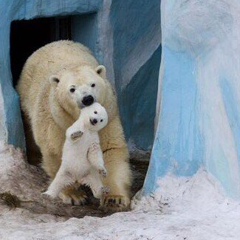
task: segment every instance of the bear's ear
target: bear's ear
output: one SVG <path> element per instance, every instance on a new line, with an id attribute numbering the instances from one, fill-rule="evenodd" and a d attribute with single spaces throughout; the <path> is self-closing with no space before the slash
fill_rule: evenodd
<path id="1" fill-rule="evenodd" d="M 104 79 L 106 79 L 106 70 L 105 66 L 101 65 L 99 65 L 95 70 L 98 75 L 99 75 Z"/>
<path id="2" fill-rule="evenodd" d="M 58 76 L 56 75 L 52 75 L 49 79 L 50 84 L 55 87 L 57 86 L 60 81 Z"/>

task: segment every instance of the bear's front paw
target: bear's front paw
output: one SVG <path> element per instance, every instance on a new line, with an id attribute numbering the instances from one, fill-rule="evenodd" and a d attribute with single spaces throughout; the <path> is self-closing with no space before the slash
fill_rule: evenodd
<path id="1" fill-rule="evenodd" d="M 64 189 L 59 195 L 59 197 L 62 199 L 63 203 L 67 204 L 76 205 L 83 205 L 87 203 L 87 197 L 86 193 L 82 190 L 80 189 L 76 189 L 72 187 L 71 187 Z"/>
<path id="2" fill-rule="evenodd" d="M 82 131 L 78 131 L 73 133 L 70 135 L 72 141 L 74 141 L 81 137 L 83 134 L 83 132 Z"/>
<path id="3" fill-rule="evenodd" d="M 130 199 L 127 197 L 120 195 L 116 195 L 106 194 L 105 196 L 104 194 L 101 200 L 101 204 L 100 209 L 105 212 L 114 212 L 129 211 L 130 209 Z"/>
<path id="4" fill-rule="evenodd" d="M 48 190 L 48 191 L 42 193 L 43 197 L 44 197 L 48 198 L 53 199 L 57 197 L 58 196 L 54 194 Z"/>
<path id="5" fill-rule="evenodd" d="M 99 169 L 99 174 L 103 177 L 105 178 L 107 176 L 107 172 L 105 168 L 101 169 Z"/>

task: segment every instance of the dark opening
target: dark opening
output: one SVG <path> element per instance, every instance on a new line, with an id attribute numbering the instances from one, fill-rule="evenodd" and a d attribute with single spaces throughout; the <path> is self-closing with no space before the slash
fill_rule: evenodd
<path id="1" fill-rule="evenodd" d="M 59 40 L 72 40 L 82 43 L 91 49 L 95 53 L 99 53 L 98 49 L 96 15 L 98 14 L 90 12 L 92 13 L 77 15 L 61 16 L 46 18 L 39 18 L 31 20 L 19 20 L 11 22 L 10 45 L 11 69 L 13 82 L 13 86 L 16 86 L 25 62 L 31 54 L 41 47 L 51 42 Z M 23 113 L 23 119 L 26 144 L 26 153 L 28 161 L 33 164 L 37 164 L 41 158 L 39 150 L 34 141 L 30 126 L 28 124 Z M 100 58 L 100 54 L 95 54 Z"/>
<path id="2" fill-rule="evenodd" d="M 31 20 L 27 20 L 13 21 L 11 25 L 10 45 L 11 47 L 10 51 L 11 61 L 11 68 L 13 79 L 13 85 L 16 85 L 23 66 L 28 57 L 36 50 L 41 47 L 48 43 L 56 40 L 65 39 L 71 39 L 71 17 L 64 17 L 58 18 L 42 18 Z"/>
<path id="3" fill-rule="evenodd" d="M 53 41 L 64 39 L 71 39 L 71 17 L 56 17 L 54 18 L 42 18 L 31 20 L 13 21 L 11 25 L 10 45 L 11 69 L 13 80 L 13 86 L 16 86 L 18 80 L 24 64 L 29 56 L 35 51 L 39 48 Z M 24 129 L 26 137 L 26 152 L 29 163 L 36 164 L 40 163 L 41 156 L 40 152 L 37 146 L 34 141 L 30 126 L 28 125 L 24 115 L 23 114 Z"/>

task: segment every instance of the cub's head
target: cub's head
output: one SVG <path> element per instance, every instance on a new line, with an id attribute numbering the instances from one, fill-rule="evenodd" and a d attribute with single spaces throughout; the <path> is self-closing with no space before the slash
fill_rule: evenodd
<path id="1" fill-rule="evenodd" d="M 86 107 L 81 110 L 81 115 L 80 117 L 84 116 L 85 126 L 86 127 L 90 130 L 93 131 L 98 131 L 105 127 L 107 125 L 108 121 L 108 115 L 105 108 L 100 104 L 96 102 L 90 106 Z"/>
<path id="2" fill-rule="evenodd" d="M 50 82 L 52 86 L 53 95 L 55 100 L 60 104 L 63 109 L 71 115 L 76 115 L 76 109 L 78 109 L 78 115 L 79 113 L 79 109 L 92 105 L 95 102 L 103 103 L 107 94 L 108 88 L 106 78 L 106 70 L 104 66 L 100 65 L 94 69 L 90 66 L 85 65 L 79 66 L 65 69 L 61 71 L 56 75 L 50 76 Z"/>

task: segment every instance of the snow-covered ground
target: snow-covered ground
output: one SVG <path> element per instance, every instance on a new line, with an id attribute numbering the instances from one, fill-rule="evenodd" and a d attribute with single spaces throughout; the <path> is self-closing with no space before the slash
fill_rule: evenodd
<path id="1" fill-rule="evenodd" d="M 6 240 L 11 239 L 18 240 L 25 239 L 29 240 L 33 239 L 42 240 L 64 239 L 105 240 L 173 240 L 221 240 L 240 239 L 240 203 L 226 198 L 221 188 L 212 177 L 207 174 L 204 170 L 200 170 L 193 178 L 177 178 L 173 176 L 168 176 L 163 179 L 159 180 L 159 189 L 154 196 L 139 199 L 136 196 L 132 203 L 132 211 L 120 213 L 116 213 L 110 216 L 102 218 L 92 217 L 85 217 L 80 219 L 74 218 L 68 219 L 47 214 L 35 214 L 27 210 L 20 208 L 10 210 L 8 207 L 0 203 L 0 239 Z M 24 161 L 21 152 L 0 142 L 0 192 L 11 190 L 23 199 L 37 199 L 39 192 L 43 187 L 40 183 L 41 174 L 38 173 L 36 169 L 29 167 Z"/>

